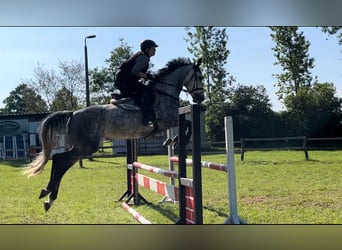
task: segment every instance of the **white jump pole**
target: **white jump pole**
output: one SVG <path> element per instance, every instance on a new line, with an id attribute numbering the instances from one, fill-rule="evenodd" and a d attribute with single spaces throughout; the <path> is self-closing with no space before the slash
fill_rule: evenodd
<path id="1" fill-rule="evenodd" d="M 233 124 L 233 120 L 231 116 L 224 116 L 225 130 L 225 134 L 226 156 L 226 161 L 227 167 L 228 195 L 228 199 L 230 215 L 225 221 L 224 224 L 243 224 L 247 223 L 238 216 L 237 202 L 236 185 L 235 167 L 234 154 L 234 147 Z"/>
<path id="2" fill-rule="evenodd" d="M 169 169 L 170 171 L 174 171 L 174 163 L 169 159 L 174 156 L 174 143 L 169 143 L 168 146 L 168 153 Z M 160 203 L 165 202 L 175 202 L 175 200 L 169 197 L 165 196 L 159 201 Z M 173 132 L 172 128 L 169 128 L 167 131 L 167 138 L 173 138 Z M 170 177 L 170 183 L 171 185 L 175 185 L 175 179 L 172 177 Z"/>

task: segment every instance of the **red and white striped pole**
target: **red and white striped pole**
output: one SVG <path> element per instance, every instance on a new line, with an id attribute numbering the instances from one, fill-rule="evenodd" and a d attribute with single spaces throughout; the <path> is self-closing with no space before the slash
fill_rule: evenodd
<path id="1" fill-rule="evenodd" d="M 152 224 L 151 222 L 141 215 L 135 210 L 126 203 L 124 202 L 120 205 L 128 212 L 138 221 L 142 224 Z"/>

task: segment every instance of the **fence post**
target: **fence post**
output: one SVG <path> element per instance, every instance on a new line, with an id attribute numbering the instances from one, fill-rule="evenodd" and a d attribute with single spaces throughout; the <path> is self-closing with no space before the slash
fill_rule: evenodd
<path id="1" fill-rule="evenodd" d="M 127 189 L 125 193 L 117 200 L 120 201 L 126 196 L 127 196 L 129 200 L 130 200 L 134 192 L 133 182 L 132 177 L 133 176 L 132 169 L 127 168 L 127 165 L 126 166 L 126 171 Z M 137 157 L 136 155 L 134 156 L 135 152 L 136 153 L 134 149 L 132 143 L 133 145 L 132 139 L 128 139 L 126 142 L 126 164 L 132 164 L 135 161 L 137 161 Z"/>
<path id="2" fill-rule="evenodd" d="M 228 199 L 230 215 L 224 223 L 227 224 L 245 224 L 245 221 L 238 216 L 237 196 L 236 185 L 235 165 L 234 150 L 234 145 L 233 124 L 233 120 L 231 116 L 224 116 L 225 131 L 225 135 L 226 155 L 227 179 L 228 185 Z"/>
<path id="3" fill-rule="evenodd" d="M 241 149 L 241 156 L 240 157 L 242 162 L 244 159 L 244 154 L 245 150 L 244 143 L 244 139 L 242 138 L 240 139 Z"/>
<path id="4" fill-rule="evenodd" d="M 303 148 L 305 155 L 306 160 L 309 160 L 308 152 L 307 145 L 307 138 L 308 137 L 304 136 L 303 141 Z"/>
<path id="5" fill-rule="evenodd" d="M 186 145 L 186 140 L 185 136 L 186 130 L 186 124 L 185 113 L 181 113 L 179 114 L 178 123 L 179 129 L 178 133 L 179 133 L 178 137 L 179 153 L 178 172 L 179 184 L 181 179 L 181 178 L 185 178 L 187 177 L 186 164 L 185 159 L 187 158 Z M 186 213 L 185 198 L 185 186 L 183 185 L 179 185 L 179 218 L 176 224 L 185 224 Z"/>
<path id="6" fill-rule="evenodd" d="M 197 104 L 191 105 L 192 123 L 192 158 L 193 164 L 192 168 L 193 174 L 193 178 L 194 180 L 193 185 L 195 213 L 195 224 L 203 224 L 202 191 L 202 178 L 201 155 L 201 121 L 200 123 L 201 106 Z"/>

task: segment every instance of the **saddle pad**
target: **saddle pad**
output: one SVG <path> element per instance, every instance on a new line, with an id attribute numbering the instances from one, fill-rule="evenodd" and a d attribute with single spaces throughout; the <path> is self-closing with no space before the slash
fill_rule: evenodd
<path id="1" fill-rule="evenodd" d="M 137 106 L 131 98 L 125 98 L 118 100 L 112 99 L 110 102 L 110 103 L 119 107 L 125 110 L 132 111 L 139 111 L 141 110 L 139 106 Z"/>

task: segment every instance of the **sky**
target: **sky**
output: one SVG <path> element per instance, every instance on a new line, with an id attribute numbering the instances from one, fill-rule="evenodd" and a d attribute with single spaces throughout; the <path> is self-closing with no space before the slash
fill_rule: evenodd
<path id="1" fill-rule="evenodd" d="M 90 70 L 96 67 L 100 68 L 106 66 L 105 60 L 109 58 L 112 50 L 120 45 L 119 39 L 123 38 L 128 45 L 133 46 L 133 51 L 138 51 L 140 43 L 143 39 L 152 39 L 159 45 L 156 55 L 150 59 L 155 66 L 154 70 L 161 68 L 170 60 L 177 57 L 193 57 L 187 50 L 188 45 L 185 40 L 186 34 L 184 27 L 0 27 L 0 37 L 2 37 L 0 44 L 0 82 L 1 86 L 0 99 L 0 107 L 4 107 L 3 100 L 20 84 L 26 80 L 34 79 L 34 69 L 40 64 L 47 70 L 53 70 L 57 72 L 59 62 L 70 62 L 74 61 L 84 63 L 84 38 L 89 35 L 96 35 L 96 38 L 86 40 L 88 55 L 88 66 Z M 236 83 L 244 85 L 263 85 L 266 89 L 274 111 L 279 111 L 284 109 L 283 105 L 279 102 L 275 93 L 277 89 L 274 85 L 277 81 L 272 75 L 281 72 L 281 67 L 274 65 L 276 59 L 271 48 L 275 45 L 270 36 L 270 28 L 262 27 L 226 27 L 226 32 L 228 36 L 228 42 L 227 47 L 230 53 L 226 67 L 227 71 L 236 79 Z M 329 36 L 316 27 L 304 27 L 299 29 L 304 32 L 306 39 L 310 41 L 309 55 L 315 59 L 315 66 L 311 71 L 313 76 L 317 76 L 320 82 L 331 82 L 335 84 L 338 96 L 342 98 L 342 46 L 339 46 L 335 36 Z M 182 95 L 183 99 L 187 97 Z"/>

